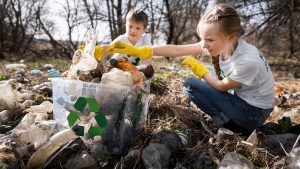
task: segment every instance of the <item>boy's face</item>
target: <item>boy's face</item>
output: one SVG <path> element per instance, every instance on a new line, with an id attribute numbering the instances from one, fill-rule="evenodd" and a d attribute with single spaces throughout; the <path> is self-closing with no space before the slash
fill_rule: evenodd
<path id="1" fill-rule="evenodd" d="M 141 22 L 137 22 L 133 20 L 130 20 L 126 22 L 126 33 L 131 43 L 133 44 L 137 43 L 137 42 L 142 35 L 144 33 L 145 33 L 146 28 L 145 28 L 143 23 Z"/>

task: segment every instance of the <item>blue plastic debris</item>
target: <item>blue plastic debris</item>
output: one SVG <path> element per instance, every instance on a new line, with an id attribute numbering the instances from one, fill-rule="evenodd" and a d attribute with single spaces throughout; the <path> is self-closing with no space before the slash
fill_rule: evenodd
<path id="1" fill-rule="evenodd" d="M 48 77 L 60 77 L 61 75 L 59 70 L 53 69 L 51 69 L 47 71 L 48 75 Z"/>
<path id="2" fill-rule="evenodd" d="M 32 69 L 30 73 L 33 75 L 41 75 L 42 74 L 41 70 L 37 69 L 33 69 L 33 71 Z"/>

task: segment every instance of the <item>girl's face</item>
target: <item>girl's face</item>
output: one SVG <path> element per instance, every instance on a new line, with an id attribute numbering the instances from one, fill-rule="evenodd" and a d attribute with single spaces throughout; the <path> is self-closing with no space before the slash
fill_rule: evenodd
<path id="1" fill-rule="evenodd" d="M 209 52 L 211 56 L 225 55 L 229 54 L 227 52 L 228 45 L 232 43 L 232 36 L 226 35 L 218 29 L 220 28 L 216 25 L 210 24 L 202 24 L 199 33 L 200 33 L 200 37 L 202 40 L 202 48 L 206 48 Z"/>
<path id="2" fill-rule="evenodd" d="M 138 22 L 131 20 L 130 20 L 126 22 L 126 33 L 131 43 L 134 45 L 138 42 L 139 39 L 145 31 L 146 28 L 145 28 L 143 23 L 142 22 Z"/>

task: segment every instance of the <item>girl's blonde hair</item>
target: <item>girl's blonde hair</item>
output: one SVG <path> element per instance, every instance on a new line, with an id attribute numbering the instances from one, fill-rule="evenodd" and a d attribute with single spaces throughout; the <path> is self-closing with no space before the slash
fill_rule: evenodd
<path id="1" fill-rule="evenodd" d="M 241 25 L 240 15 L 237 12 L 234 8 L 229 5 L 225 4 L 217 4 L 210 10 L 205 13 L 201 18 L 197 26 L 197 32 L 200 37 L 200 32 L 202 25 L 207 24 L 212 24 L 212 25 L 217 27 L 220 31 L 226 35 L 237 34 L 235 35 L 239 36 L 243 35 L 244 31 L 244 30 Z M 219 79 L 223 79 L 220 75 L 219 58 L 219 56 L 215 57 L 212 57 L 212 62 L 216 71 L 217 75 Z"/>

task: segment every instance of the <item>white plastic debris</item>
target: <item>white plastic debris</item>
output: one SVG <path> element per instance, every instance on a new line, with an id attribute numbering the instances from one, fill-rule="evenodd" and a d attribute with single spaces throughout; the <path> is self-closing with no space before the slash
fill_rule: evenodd
<path id="1" fill-rule="evenodd" d="M 52 136 L 49 141 L 45 143 L 42 147 L 38 148 L 37 149 L 37 150 L 30 158 L 27 164 L 27 168 L 34 169 L 41 168 L 49 156 L 53 153 L 61 146 L 65 144 L 75 138 L 78 137 L 72 130 L 73 129 L 66 129 L 64 130 L 59 132 Z"/>
<path id="2" fill-rule="evenodd" d="M 26 65 L 24 64 L 7 64 L 5 67 L 6 70 L 21 70 L 26 68 Z"/>
<path id="3" fill-rule="evenodd" d="M 29 98 L 33 95 L 32 94 L 26 93 L 22 93 L 16 89 L 18 84 L 15 79 L 9 79 L 11 80 L 4 81 L 0 81 L 0 92 L 1 90 L 0 100 L 4 107 L 11 110 L 22 107 L 23 106 L 19 103 L 26 101 L 25 100 L 31 99 Z"/>
<path id="4" fill-rule="evenodd" d="M 27 144 L 35 144 L 33 145 L 37 148 L 39 147 L 49 140 L 49 138 L 59 131 L 66 129 L 66 127 L 60 124 L 55 121 L 51 120 L 47 121 L 40 121 L 36 122 L 28 127 L 29 128 L 21 129 L 13 129 L 12 131 L 18 138 L 20 140 Z"/>
<path id="5" fill-rule="evenodd" d="M 101 80 L 101 84 L 114 85 L 114 86 L 116 85 L 133 86 L 133 78 L 131 73 L 124 71 L 121 70 L 116 68 L 113 68 L 110 72 L 106 73 L 103 74 Z"/>
<path id="6" fill-rule="evenodd" d="M 89 29 L 86 34 L 86 39 L 84 51 L 83 51 L 79 49 L 74 53 L 72 61 L 72 64 L 69 70 L 67 75 L 68 79 L 77 79 L 77 72 L 80 71 L 87 71 L 96 69 L 98 64 L 97 60 L 94 57 L 94 55 L 95 47 L 98 35 L 98 31 L 97 31 L 93 29 Z"/>
<path id="7" fill-rule="evenodd" d="M 293 150 L 288 154 L 286 159 L 287 169 L 293 169 L 300 168 L 300 147 L 296 147 L 298 148 L 291 149 Z"/>
<path id="8" fill-rule="evenodd" d="M 233 152 L 230 152 L 226 154 L 220 163 L 220 166 L 219 164 L 218 169 L 256 169 L 252 162 L 243 156 L 237 153 Z"/>

